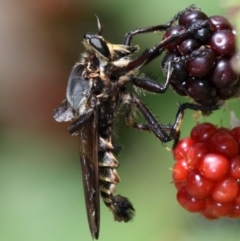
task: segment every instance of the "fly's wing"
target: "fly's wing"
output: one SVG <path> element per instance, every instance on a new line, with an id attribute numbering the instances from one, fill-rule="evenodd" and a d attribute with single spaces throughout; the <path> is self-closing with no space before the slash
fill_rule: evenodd
<path id="1" fill-rule="evenodd" d="M 68 104 L 67 100 L 65 100 L 54 110 L 53 115 L 54 119 L 58 122 L 64 122 L 71 121 L 74 117 L 73 111 L 72 107 Z"/>
<path id="2" fill-rule="evenodd" d="M 79 134 L 79 145 L 80 157 L 82 172 L 84 189 L 86 206 L 87 214 L 88 218 L 89 226 L 93 239 L 98 239 L 100 222 L 100 213 L 99 194 L 99 190 L 98 167 L 98 128 L 97 124 L 98 115 L 97 117 L 98 111 L 95 109 L 92 119 L 83 126 Z"/>

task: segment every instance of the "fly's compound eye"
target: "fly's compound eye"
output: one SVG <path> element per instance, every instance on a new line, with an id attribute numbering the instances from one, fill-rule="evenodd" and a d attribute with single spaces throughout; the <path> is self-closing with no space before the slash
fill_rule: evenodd
<path id="1" fill-rule="evenodd" d="M 88 33 L 84 35 L 84 39 L 88 41 L 88 42 L 94 50 L 95 50 L 99 53 L 104 57 L 108 59 L 110 58 L 110 52 L 106 42 L 102 37 L 94 34 Z"/>

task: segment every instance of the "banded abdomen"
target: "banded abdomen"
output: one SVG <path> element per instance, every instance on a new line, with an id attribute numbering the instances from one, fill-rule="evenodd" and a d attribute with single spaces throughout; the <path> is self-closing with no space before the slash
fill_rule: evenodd
<path id="1" fill-rule="evenodd" d="M 100 193 L 106 206 L 113 212 L 114 218 L 117 221 L 122 222 L 120 221 L 128 222 L 133 218 L 134 214 L 134 209 L 131 203 L 127 198 L 120 195 L 114 196 L 116 188 L 116 184 L 120 183 L 120 179 L 116 169 L 118 166 L 118 162 L 113 153 L 117 153 L 118 146 L 111 143 L 111 138 L 104 138 L 100 137 L 99 144 L 99 185 Z"/>

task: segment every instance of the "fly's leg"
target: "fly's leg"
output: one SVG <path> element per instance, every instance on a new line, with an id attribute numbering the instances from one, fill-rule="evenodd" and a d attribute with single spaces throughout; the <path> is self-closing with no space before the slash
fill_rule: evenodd
<path id="1" fill-rule="evenodd" d="M 165 125 L 160 124 L 152 114 L 150 111 L 137 97 L 133 96 L 132 99 L 132 103 L 141 113 L 144 117 L 150 130 L 154 133 L 157 138 L 164 143 L 168 142 L 174 139 L 175 140 L 179 137 L 179 133 L 181 125 L 183 120 L 184 114 L 187 109 L 195 110 L 206 111 L 216 110 L 220 108 L 221 104 L 220 102 L 219 104 L 212 106 L 208 107 L 192 103 L 184 103 L 179 105 L 175 120 L 173 124 Z M 147 129 L 145 125 L 145 127 L 141 125 L 137 124 L 136 124 L 132 121 L 131 123 L 131 118 L 129 118 L 130 122 L 129 120 L 130 125 L 138 129 Z"/>
<path id="2" fill-rule="evenodd" d="M 190 5 L 190 6 L 183 10 L 177 13 L 169 22 L 165 24 L 152 26 L 143 28 L 139 28 L 135 30 L 128 32 L 125 36 L 123 42 L 124 45 L 126 45 L 130 46 L 131 44 L 132 39 L 134 35 L 140 34 L 153 32 L 158 31 L 165 31 L 169 29 L 173 24 L 175 22 L 179 19 L 180 16 L 184 15 L 189 12 L 197 8 L 193 5 Z"/>

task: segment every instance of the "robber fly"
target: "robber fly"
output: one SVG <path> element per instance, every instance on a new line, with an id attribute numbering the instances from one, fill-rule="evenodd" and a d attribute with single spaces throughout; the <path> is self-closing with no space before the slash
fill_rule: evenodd
<path id="1" fill-rule="evenodd" d="M 120 149 L 118 145 L 112 141 L 113 125 L 117 114 L 122 106 L 126 105 L 126 125 L 139 129 L 153 132 L 158 139 L 162 142 L 167 142 L 177 138 L 185 109 L 202 110 L 214 110 L 220 106 L 204 107 L 196 104 L 186 103 L 180 105 L 173 125 L 162 125 L 156 120 L 149 110 L 133 92 L 129 88 L 129 84 L 142 89 L 155 93 L 164 93 L 168 86 L 174 60 L 172 60 L 166 64 L 167 76 L 164 84 L 160 84 L 148 77 L 139 74 L 140 68 L 148 63 L 161 54 L 165 45 L 175 40 L 179 37 L 185 36 L 189 33 L 202 27 L 208 23 L 203 21 L 199 24 L 162 41 L 155 46 L 142 52 L 139 56 L 133 59 L 132 54 L 139 50 L 139 46 L 131 46 L 132 37 L 137 34 L 158 31 L 166 31 L 181 15 L 195 8 L 191 6 L 180 12 L 167 24 L 144 28 L 127 33 L 122 44 L 112 44 L 103 38 L 102 33 L 102 27 L 97 17 L 98 30 L 98 34 L 88 33 L 84 35 L 83 41 L 86 51 L 82 54 L 79 62 L 75 64 L 69 77 L 66 94 L 66 98 L 54 112 L 54 119 L 59 122 L 71 121 L 68 131 L 72 135 L 77 135 L 79 140 L 79 149 L 87 213 L 90 230 L 93 238 L 98 240 L 100 219 L 99 192 L 105 204 L 112 212 L 115 220 L 121 222 L 128 222 L 133 218 L 135 209 L 132 204 L 127 198 L 120 195 L 114 195 L 116 187 L 120 180 L 119 176 L 117 172 L 118 162 L 116 156 Z M 147 123 L 145 124 L 138 124 L 135 120 L 135 110 L 138 110 L 144 117 Z"/>

